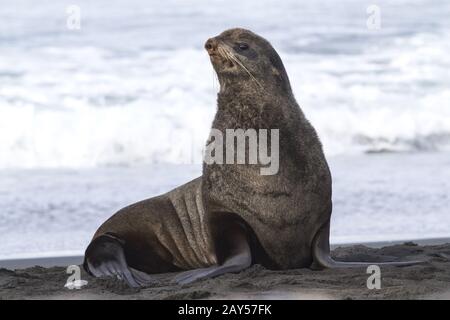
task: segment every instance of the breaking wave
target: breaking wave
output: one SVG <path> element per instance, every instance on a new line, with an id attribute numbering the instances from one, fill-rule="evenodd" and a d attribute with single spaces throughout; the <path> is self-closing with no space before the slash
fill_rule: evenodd
<path id="1" fill-rule="evenodd" d="M 176 16 L 170 16 L 166 8 L 176 4 L 158 5 L 154 3 L 151 10 L 140 11 L 136 9 L 140 2 L 135 0 L 126 6 L 115 5 L 117 19 L 107 20 L 102 18 L 103 9 L 87 11 L 81 33 L 75 34 L 60 29 L 56 24 L 58 7 L 37 13 L 18 8 L 3 11 L 0 17 L 4 22 L 18 13 L 24 22 L 23 29 L 8 24 L 0 36 L 8 45 L 0 47 L 0 168 L 71 167 L 84 167 L 157 163 L 196 163 L 200 161 L 202 148 L 206 140 L 214 113 L 218 84 L 202 44 L 205 39 L 239 21 L 239 16 L 225 16 L 213 21 L 207 20 L 212 13 L 206 9 L 194 12 L 187 6 L 177 7 Z M 439 1 L 425 17 L 437 23 L 433 29 L 414 25 L 405 25 L 387 17 L 384 24 L 390 26 L 375 33 L 365 29 L 365 7 L 355 3 L 346 5 L 347 13 L 339 12 L 328 21 L 316 22 L 307 14 L 317 9 L 315 3 L 298 8 L 294 0 L 283 5 L 293 10 L 255 11 L 247 26 L 270 39 L 284 59 L 298 102 L 320 135 L 327 155 L 355 153 L 414 151 L 438 151 L 448 149 L 450 144 L 450 37 L 443 12 L 450 11 Z M 268 28 L 267 21 L 279 19 L 282 14 L 286 22 L 284 29 Z M 416 8 L 405 8 L 400 13 L 417 16 Z M 295 20 L 295 12 L 302 9 L 304 21 Z M 225 10 L 230 4 L 219 2 L 216 6 Z M 203 27 L 206 20 L 213 25 L 209 31 Z M 156 32 L 154 28 L 163 22 L 166 27 Z M 178 19 L 178 24 L 166 24 L 171 18 Z M 40 17 L 39 27 L 36 23 L 35 15 Z M 82 9 L 89 2 L 80 1 Z M 269 0 L 265 6 L 276 5 Z"/>

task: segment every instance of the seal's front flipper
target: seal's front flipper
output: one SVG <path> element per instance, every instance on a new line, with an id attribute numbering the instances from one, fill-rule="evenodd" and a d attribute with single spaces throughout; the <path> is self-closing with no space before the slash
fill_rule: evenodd
<path id="1" fill-rule="evenodd" d="M 206 268 L 196 269 L 180 273 L 174 278 L 174 282 L 181 284 L 186 284 L 191 283 L 197 280 L 215 277 L 227 273 L 234 273 L 239 272 L 249 267 L 252 261 L 250 246 L 245 231 L 244 227 L 238 227 L 231 232 L 228 236 L 227 242 L 229 245 L 229 254 L 228 256 L 221 265 L 216 265 Z"/>
<path id="2" fill-rule="evenodd" d="M 371 265 L 386 266 L 408 266 L 425 263 L 423 261 L 413 261 L 391 262 L 346 262 L 336 261 L 330 257 L 329 235 L 330 227 L 330 222 L 328 221 L 318 232 L 315 237 L 312 244 L 313 262 L 311 268 L 315 269 L 332 268 L 366 268 Z"/>
<path id="3" fill-rule="evenodd" d="M 112 234 L 106 233 L 96 238 L 91 242 L 86 250 L 83 266 L 86 271 L 93 276 L 98 277 L 115 277 L 126 282 L 126 283 L 132 287 L 138 287 L 145 286 L 152 283 L 150 276 L 144 273 L 128 267 L 124 252 L 124 241 Z"/>

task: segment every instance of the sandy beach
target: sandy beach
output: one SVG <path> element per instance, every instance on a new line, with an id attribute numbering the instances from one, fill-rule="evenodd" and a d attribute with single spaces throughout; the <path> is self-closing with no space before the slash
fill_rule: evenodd
<path id="1" fill-rule="evenodd" d="M 332 253 L 335 258 L 344 261 L 352 260 L 381 262 L 388 261 L 423 260 L 424 264 L 406 267 L 381 267 L 381 288 L 369 290 L 367 286 L 367 280 L 370 275 L 366 273 L 366 269 L 346 269 L 315 271 L 308 269 L 301 269 L 281 271 L 270 271 L 259 265 L 255 265 L 241 273 L 224 275 L 213 279 L 203 280 L 187 285 L 178 285 L 171 283 L 172 274 L 162 274 L 155 277 L 155 284 L 151 287 L 139 289 L 131 289 L 118 280 L 92 278 L 82 270 L 80 279 L 89 281 L 87 285 L 80 289 L 68 289 L 63 287 L 68 277 L 65 267 L 35 267 L 14 270 L 0 269 L 0 299 L 450 299 L 450 244 L 430 245 L 421 246 L 411 242 L 378 248 L 372 248 L 361 245 L 336 248 Z"/>

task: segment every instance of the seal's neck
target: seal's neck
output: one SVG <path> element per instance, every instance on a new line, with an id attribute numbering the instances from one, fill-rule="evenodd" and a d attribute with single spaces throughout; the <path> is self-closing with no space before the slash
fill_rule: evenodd
<path id="1" fill-rule="evenodd" d="M 302 114 L 292 94 L 287 95 L 280 91 L 272 88 L 268 89 L 259 87 L 256 83 L 242 81 L 237 83 L 226 83 L 218 94 L 218 108 L 213 125 L 213 127 L 220 130 L 237 128 L 248 129 L 265 129 L 285 127 L 287 126 L 282 124 L 294 120 L 301 122 Z"/>
<path id="2" fill-rule="evenodd" d="M 220 90 L 218 94 L 219 101 L 231 101 L 235 102 L 240 101 L 245 101 L 247 104 L 253 102 L 252 104 L 260 105 L 261 101 L 265 103 L 275 100 L 292 101 L 293 96 L 290 90 L 286 91 L 282 90 L 270 82 L 260 82 L 250 79 L 246 81 L 232 81 L 235 79 L 220 79 Z"/>
<path id="3" fill-rule="evenodd" d="M 218 94 L 219 109 L 223 103 L 229 104 L 230 102 L 235 103 L 241 102 L 247 105 L 261 106 L 268 103 L 274 102 L 288 104 L 296 100 L 288 86 L 286 91 L 275 83 L 270 81 L 262 82 L 251 79 L 247 79 L 243 82 L 242 79 L 224 78 L 226 79 L 219 79 L 220 85 L 220 90 Z"/>
<path id="4" fill-rule="evenodd" d="M 263 110 L 265 104 L 269 102 L 269 98 L 263 89 L 259 87 L 256 83 L 244 82 L 240 81 L 237 86 L 235 83 L 227 83 L 221 85 L 221 89 L 218 94 L 218 116 L 223 115 L 224 119 L 228 119 L 234 121 L 241 121 L 246 122 L 249 116 L 258 117 Z"/>

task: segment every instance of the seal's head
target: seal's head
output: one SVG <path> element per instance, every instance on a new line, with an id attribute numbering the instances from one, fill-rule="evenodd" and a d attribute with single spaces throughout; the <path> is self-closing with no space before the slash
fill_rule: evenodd
<path id="1" fill-rule="evenodd" d="M 256 85 L 261 88 L 268 89 L 275 86 L 281 89 L 286 93 L 290 93 L 290 87 L 289 80 L 282 62 L 278 54 L 268 41 L 254 33 L 248 30 L 239 28 L 233 28 L 225 31 L 215 37 L 208 39 L 205 44 L 205 48 L 210 56 L 211 61 L 220 81 L 221 85 L 237 83 L 242 87 L 243 81 L 250 85 Z"/>

